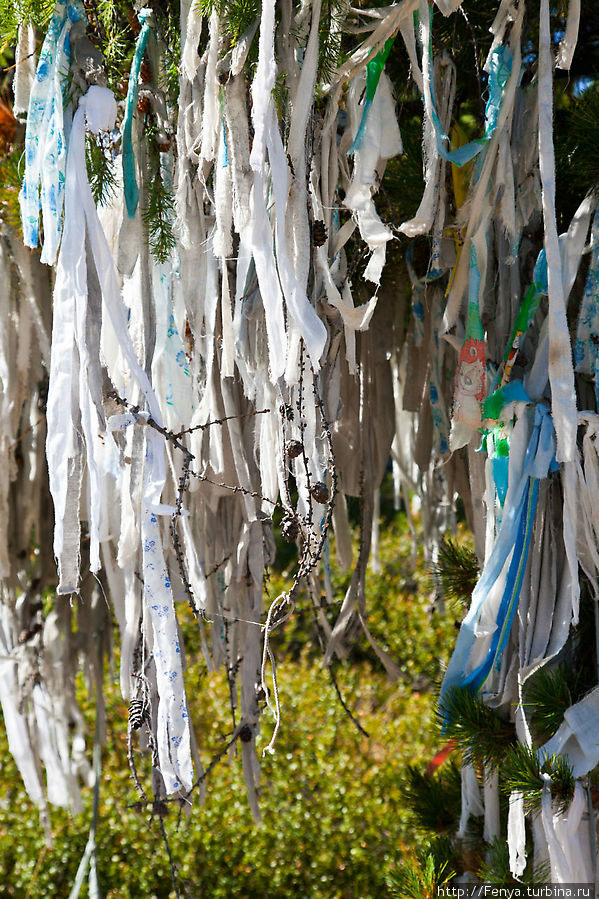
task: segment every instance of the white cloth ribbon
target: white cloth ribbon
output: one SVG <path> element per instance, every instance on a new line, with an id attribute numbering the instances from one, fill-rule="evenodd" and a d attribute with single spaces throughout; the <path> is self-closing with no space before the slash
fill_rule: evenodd
<path id="1" fill-rule="evenodd" d="M 100 568 L 99 546 L 101 495 L 101 459 L 98 455 L 98 428 L 101 424 L 86 383 L 90 361 L 86 338 L 87 288 L 87 245 L 91 252 L 104 303 L 110 317 L 124 359 L 147 401 L 151 418 L 161 427 L 163 415 L 147 376 L 138 363 L 127 328 L 127 320 L 114 265 L 94 204 L 85 167 L 85 127 L 95 133 L 112 128 L 116 117 L 116 103 L 111 90 L 93 85 L 81 100 L 74 118 L 67 167 L 67 188 L 65 206 L 65 230 L 57 270 L 48 412 L 47 451 L 51 489 L 56 509 L 55 548 L 61 579 L 59 593 L 77 590 L 78 533 L 64 534 L 77 481 L 72 479 L 81 465 L 76 416 L 80 415 L 85 444 L 90 496 L 90 568 Z M 145 609 L 151 622 L 159 698 L 158 719 L 158 755 L 167 793 L 190 788 L 193 779 L 189 727 L 178 635 L 172 592 L 163 554 L 157 514 L 173 513 L 173 508 L 162 504 L 161 497 L 166 477 L 163 438 L 153 427 L 146 427 L 143 476 L 142 543 Z M 121 416 L 108 429 L 120 429 L 140 416 Z"/>

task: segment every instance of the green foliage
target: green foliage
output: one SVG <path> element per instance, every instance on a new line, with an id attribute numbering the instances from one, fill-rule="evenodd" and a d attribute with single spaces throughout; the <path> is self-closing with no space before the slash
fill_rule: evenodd
<path id="1" fill-rule="evenodd" d="M 564 218 L 569 218 L 569 211 L 589 190 L 596 190 L 599 186 L 599 163 L 596 150 L 599 139 L 599 85 L 595 84 L 582 93 L 579 97 L 569 101 L 559 114 L 560 127 L 556 129 L 556 173 L 560 204 L 564 209 Z"/>
<path id="2" fill-rule="evenodd" d="M 20 146 L 11 151 L 8 155 L 0 156 L 0 216 L 7 226 L 17 233 L 21 233 L 21 223 L 19 199 L 24 163 L 23 151 Z"/>
<path id="3" fill-rule="evenodd" d="M 574 795 L 575 781 L 571 768 L 564 757 L 554 754 L 541 763 L 535 749 L 518 744 L 509 748 L 501 768 L 501 785 L 504 792 L 521 791 L 524 795 L 524 802 L 526 813 L 540 809 L 543 784 L 542 774 L 548 774 L 551 779 L 550 785 L 552 798 L 560 810 L 566 810 Z"/>
<path id="4" fill-rule="evenodd" d="M 446 655 L 454 632 L 426 614 L 428 577 L 421 566 L 414 576 L 410 567 L 411 537 L 401 515 L 381 538 L 382 574 L 369 580 L 375 605 L 369 622 L 377 632 L 396 625 L 413 643 L 403 651 L 404 680 L 392 685 L 365 646 L 336 671 L 341 692 L 352 713 L 371 735 L 369 740 L 360 735 L 340 705 L 311 638 L 312 614 L 301 614 L 287 624 L 290 630 L 276 646 L 283 722 L 275 755 L 262 758 L 261 803 L 263 823 L 256 827 L 249 812 L 239 757 L 225 758 L 210 775 L 204 807 L 197 803 L 177 828 L 178 809 L 171 804 L 165 823 L 183 896 L 217 899 L 300 896 L 333 899 L 375 895 L 384 899 L 401 883 L 402 857 L 422 844 L 406 804 L 403 773 L 411 764 L 418 770 L 433 754 L 434 695 L 412 688 L 422 662 L 430 666 L 430 653 Z M 107 745 L 104 751 L 98 838 L 98 870 L 103 894 L 124 899 L 155 896 L 162 899 L 173 895 L 168 865 L 156 817 L 135 810 L 136 795 L 126 762 L 126 709 L 113 678 L 107 686 Z M 31 896 L 67 896 L 86 842 L 91 815 L 91 794 L 84 792 L 85 814 L 72 818 L 60 810 L 51 810 L 54 848 L 45 849 L 36 811 L 26 798 L 0 726 L 0 756 L 4 764 L 0 796 L 0 882 L 5 896 L 23 897 L 32 883 Z M 196 623 L 186 605 L 181 604 L 182 627 L 188 652 L 187 691 L 204 764 L 220 751 L 231 729 L 231 713 L 220 700 L 228 692 L 224 672 L 208 675 L 199 652 Z M 459 809 L 459 776 L 455 766 L 448 765 L 433 779 L 454 798 L 454 816 Z M 267 712 L 262 719 L 258 751 L 270 740 L 272 720 Z M 93 732 L 94 714 L 81 679 L 81 694 L 89 732 Z M 136 755 L 137 765 L 148 788 L 149 756 Z M 285 572 L 273 572 L 272 594 Z M 336 586 L 347 576 L 334 571 Z M 400 636 L 387 648 L 397 649 Z M 441 860 L 434 870 L 442 876 Z M 431 844 L 428 852 L 442 854 Z"/>
<path id="5" fill-rule="evenodd" d="M 513 725 L 502 719 L 498 713 L 485 704 L 481 697 L 473 694 L 466 688 L 455 687 L 448 690 L 439 706 L 438 717 L 446 738 L 454 741 L 462 749 L 465 758 L 476 766 L 481 766 L 495 771 L 503 762 L 507 751 L 516 741 Z"/>
<path id="6" fill-rule="evenodd" d="M 420 850 L 411 857 L 402 862 L 396 873 L 387 877 L 387 883 L 391 891 L 391 896 L 396 896 L 400 899 L 437 899 L 439 892 L 439 888 L 447 885 L 456 874 L 449 868 L 448 861 L 441 858 L 433 851 Z"/>
<path id="7" fill-rule="evenodd" d="M 462 606 L 468 604 L 479 577 L 479 571 L 477 558 L 473 549 L 461 540 L 445 535 L 439 547 L 438 559 L 435 569 L 435 573 L 441 585 L 444 597 L 450 601 L 456 601 Z"/>
<path id="8" fill-rule="evenodd" d="M 45 29 L 51 17 L 55 4 L 54 0 L 21 0 L 17 3 L 12 0 L 0 0 L 0 40 L 3 46 L 16 44 L 19 25 L 31 23 L 40 28 Z"/>
<path id="9" fill-rule="evenodd" d="M 419 829 L 436 833 L 450 833 L 456 830 L 458 825 L 461 801 L 461 776 L 459 766 L 453 761 L 445 764 L 433 774 L 422 772 L 416 765 L 410 765 L 405 769 L 401 790 L 408 806 L 417 819 Z"/>
<path id="10" fill-rule="evenodd" d="M 400 668 L 402 680 L 416 690 L 430 689 L 439 679 L 443 668 L 446 664 L 455 635 L 452 618 L 430 611 L 430 578 L 424 566 L 422 547 L 418 548 L 417 570 L 413 571 L 411 565 L 412 543 L 408 533 L 405 515 L 401 512 L 382 533 L 380 552 L 382 570 L 379 575 L 368 570 L 366 582 L 368 601 L 368 627 L 382 647 L 389 653 Z M 298 656 L 304 647 L 309 646 L 316 657 L 320 655 L 310 599 L 304 594 L 299 594 L 296 612 L 283 631 L 273 634 L 273 643 L 278 651 Z M 329 554 L 334 605 L 324 612 L 332 625 L 339 610 L 341 601 L 349 585 L 351 572 L 340 572 L 335 563 L 335 540 L 331 536 Z M 381 666 L 357 622 L 349 650 L 349 661 L 354 664 L 366 662 L 377 672 Z M 272 572 L 268 590 L 273 597 L 286 588 L 294 566 L 294 548 L 280 541 L 282 545 L 276 551 L 283 561 L 283 572 Z M 327 603 L 326 594 L 314 598 L 323 607 Z M 357 536 L 354 540 L 354 559 L 358 551 Z"/>
<path id="11" fill-rule="evenodd" d="M 326 0 L 322 4 L 319 27 L 319 58 L 317 76 L 317 82 L 329 81 L 341 61 L 342 41 L 343 34 L 342 25 L 346 17 L 348 6 L 345 0 Z"/>
<path id="12" fill-rule="evenodd" d="M 495 838 L 487 847 L 484 859 L 476 873 L 479 880 L 484 883 L 490 883 L 502 886 L 514 886 L 518 884 L 539 885 L 547 882 L 550 877 L 550 872 L 545 865 L 532 866 L 530 863 L 517 881 L 511 873 L 509 862 L 509 849 L 506 839 Z"/>
<path id="13" fill-rule="evenodd" d="M 554 735 L 563 721 L 564 713 L 573 703 L 572 693 L 573 677 L 571 672 L 562 667 L 551 669 L 547 667 L 543 667 L 527 682 L 524 694 L 524 704 L 527 709 L 529 718 L 539 742 L 544 743 Z"/>
<path id="14" fill-rule="evenodd" d="M 98 205 L 105 205 L 114 196 L 117 184 L 113 161 L 106 153 L 95 137 L 88 137 L 86 144 L 86 158 L 89 180 L 94 202 Z"/>
<path id="15" fill-rule="evenodd" d="M 123 76 L 129 68 L 123 64 L 132 54 L 135 41 L 135 37 L 129 22 L 129 15 L 132 6 L 123 0 L 97 0 L 92 10 L 88 10 L 88 15 L 92 29 L 98 33 L 101 43 L 101 49 L 104 57 L 109 86 L 118 93 L 124 95 L 125 84 L 123 80 Z"/>
<path id="16" fill-rule="evenodd" d="M 175 208 L 172 189 L 167 185 L 161 161 L 161 155 L 156 149 L 152 130 L 148 128 L 146 133 L 149 150 L 147 193 L 146 203 L 141 213 L 142 220 L 146 230 L 150 249 L 157 262 L 162 263 L 167 261 L 176 243 L 173 227 Z"/>
<path id="17" fill-rule="evenodd" d="M 232 45 L 236 44 L 239 38 L 253 23 L 260 14 L 261 6 L 259 0 L 197 0 L 197 7 L 203 16 L 209 17 L 215 8 L 223 24 L 225 31 L 230 38 Z"/>

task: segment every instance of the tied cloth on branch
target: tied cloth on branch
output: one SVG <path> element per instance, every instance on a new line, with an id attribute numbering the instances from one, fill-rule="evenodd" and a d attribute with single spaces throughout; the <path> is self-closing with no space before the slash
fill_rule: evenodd
<path id="1" fill-rule="evenodd" d="M 80 530 L 79 508 L 84 458 L 87 466 L 87 504 L 89 512 L 90 571 L 100 569 L 100 517 L 102 509 L 102 476 L 115 468 L 116 446 L 105 433 L 100 365 L 88 346 L 90 329 L 99 329 L 98 309 L 88 302 L 88 287 L 94 274 L 127 365 L 148 402 L 150 417 L 160 427 L 162 423 L 160 408 L 146 373 L 139 367 L 127 328 L 127 320 L 112 259 L 94 204 L 85 167 L 85 126 L 93 133 L 113 128 L 117 109 L 112 91 L 93 85 L 80 101 L 73 123 L 68 159 L 64 233 L 57 267 L 47 419 L 48 423 L 47 453 L 51 490 L 55 507 L 54 549 L 59 569 L 59 593 L 72 593 L 78 590 Z M 167 793 L 190 788 L 193 776 L 190 752 L 189 725 L 183 680 L 180 648 L 169 576 L 164 562 L 158 516 L 176 511 L 160 501 L 166 477 L 163 437 L 148 425 L 145 430 L 145 452 L 143 475 L 142 543 L 145 613 L 151 622 L 159 697 L 158 722 L 158 755 Z M 108 421 L 108 430 L 118 430 L 134 422 L 134 416 Z"/>

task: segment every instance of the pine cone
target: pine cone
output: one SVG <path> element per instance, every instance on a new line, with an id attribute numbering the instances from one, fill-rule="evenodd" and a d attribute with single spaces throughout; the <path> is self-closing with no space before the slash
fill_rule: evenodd
<path id="1" fill-rule="evenodd" d="M 315 220 L 313 223 L 312 236 L 313 246 L 318 247 L 323 246 L 327 239 L 327 230 L 324 221 L 320 220 Z"/>
<path id="2" fill-rule="evenodd" d="M 291 543 L 299 536 L 299 524 L 296 518 L 288 512 L 283 518 L 281 522 L 281 532 L 285 541 Z"/>
<path id="3" fill-rule="evenodd" d="M 310 490 L 311 495 L 316 502 L 323 504 L 329 500 L 329 491 L 325 483 L 321 481 L 318 481 L 311 485 Z"/>
<path id="4" fill-rule="evenodd" d="M 290 458 L 295 458 L 299 456 L 302 452 L 303 447 L 301 442 L 297 440 L 289 440 L 285 445 L 285 454 Z"/>

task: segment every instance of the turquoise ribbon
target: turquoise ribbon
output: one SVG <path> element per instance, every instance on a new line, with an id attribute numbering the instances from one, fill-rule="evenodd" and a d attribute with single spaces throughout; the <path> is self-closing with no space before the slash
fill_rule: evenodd
<path id="1" fill-rule="evenodd" d="M 152 9 L 144 8 L 137 14 L 141 27 L 131 67 L 122 132 L 122 160 L 125 202 L 129 218 L 133 218 L 137 209 L 139 198 L 139 190 L 137 182 L 135 167 L 135 159 L 132 140 L 132 133 L 133 117 L 137 104 L 138 84 L 143 58 L 153 26 L 151 21 Z"/>
<path id="2" fill-rule="evenodd" d="M 429 80 L 432 105 L 432 118 L 436 134 L 437 148 L 440 155 L 460 168 L 478 155 L 491 139 L 496 128 L 504 92 L 512 69 L 512 54 L 509 47 L 499 46 L 491 54 L 489 62 L 488 85 L 488 98 L 485 109 L 485 132 L 483 137 L 474 140 L 469 143 L 451 151 L 445 149 L 444 142 L 450 140 L 444 131 L 437 112 L 434 93 L 432 30 L 431 26 L 430 33 L 430 49 L 429 58 L 431 62 Z M 433 8 L 431 4 L 430 13 L 432 23 Z"/>

